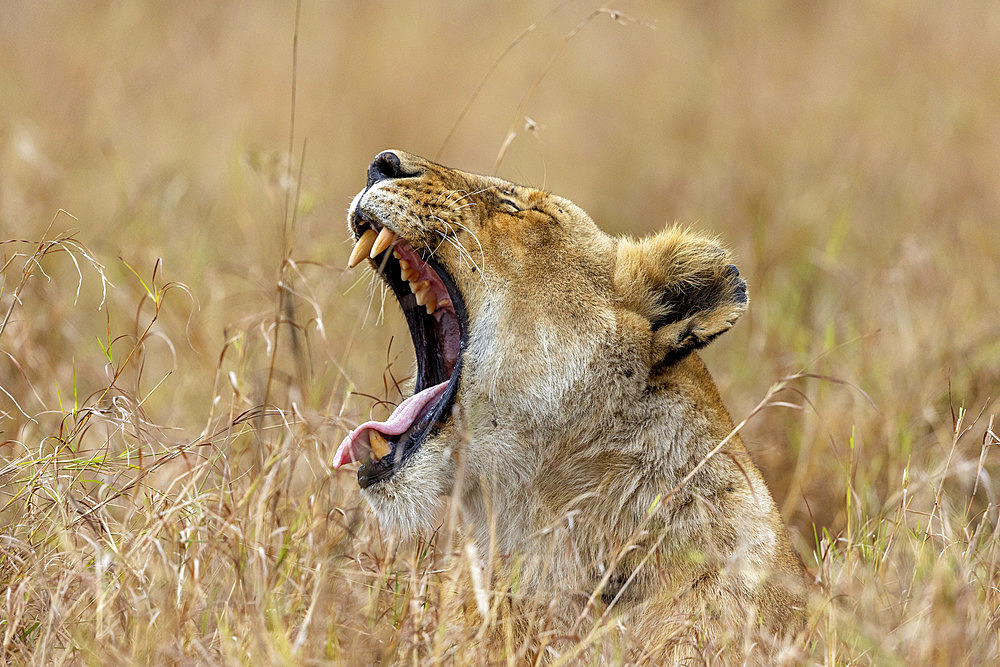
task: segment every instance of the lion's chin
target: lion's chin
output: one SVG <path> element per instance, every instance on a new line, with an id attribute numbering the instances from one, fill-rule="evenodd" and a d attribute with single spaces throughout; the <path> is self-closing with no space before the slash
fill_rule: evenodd
<path id="1" fill-rule="evenodd" d="M 379 524 L 393 533 L 403 537 L 432 530 L 439 521 L 445 498 L 451 493 L 455 470 L 454 460 L 445 453 L 439 443 L 426 443 L 423 447 L 408 459 L 407 464 L 395 474 L 377 484 L 362 488 L 361 493 L 377 516 Z"/>

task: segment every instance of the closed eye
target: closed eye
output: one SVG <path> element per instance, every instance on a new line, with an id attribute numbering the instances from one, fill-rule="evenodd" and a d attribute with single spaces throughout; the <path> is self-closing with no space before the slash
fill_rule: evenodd
<path id="1" fill-rule="evenodd" d="M 500 199 L 501 204 L 508 207 L 515 212 L 519 212 L 523 210 L 512 201 L 507 199 Z"/>

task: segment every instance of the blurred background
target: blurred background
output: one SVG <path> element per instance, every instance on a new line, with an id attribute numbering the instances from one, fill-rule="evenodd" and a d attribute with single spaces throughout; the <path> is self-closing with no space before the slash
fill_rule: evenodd
<path id="1" fill-rule="evenodd" d="M 842 532 L 858 504 L 873 512 L 900 502 L 901 484 L 925 485 L 945 465 L 948 488 L 992 487 L 979 456 L 1000 379 L 1000 4 L 988 1 L 690 2 L 353 2 L 302 0 L 297 36 L 295 3 L 4 2 L 0 10 L 0 237 L 4 266 L 0 368 L 0 456 L 42 448 L 74 399 L 81 404 L 108 386 L 109 368 L 121 368 L 118 387 L 137 397 L 160 446 L 196 441 L 215 425 L 267 400 L 314 425 L 316 461 L 328 460 L 349 424 L 365 416 L 385 391 L 384 369 L 404 375 L 413 357 L 406 330 L 391 300 L 378 327 L 380 300 L 360 273 L 348 272 L 345 211 L 375 153 L 392 147 L 552 191 L 576 201 L 608 232 L 644 235 L 680 220 L 731 245 L 752 292 L 749 314 L 703 354 L 736 421 L 748 415 L 774 382 L 800 372 L 834 379 L 796 379 L 787 400 L 803 409 L 769 408 L 754 417 L 744 431 L 808 564 L 817 534 Z M 26 262 L 38 242 L 72 234 L 94 262 L 63 252 Z M 338 502 L 358 505 L 353 470 L 333 475 Z M 953 436 L 962 409 L 983 417 L 954 449 Z M 280 311 L 296 324 L 275 339 L 274 317 Z M 123 360 L 158 308 L 141 351 Z M 24 266 L 35 271 L 18 292 Z M 289 290 L 278 304 L 279 280 Z"/>
<path id="2" fill-rule="evenodd" d="M 369 304 L 367 285 L 343 270 L 348 249 L 344 212 L 375 153 L 391 146 L 472 171 L 491 173 L 509 132 L 514 134 L 497 174 L 572 198 L 610 233 L 647 234 L 678 220 L 719 236 L 733 247 L 751 289 L 753 307 L 737 328 L 704 353 L 738 422 L 782 375 L 804 370 L 850 381 L 872 396 L 874 407 L 849 388 L 815 383 L 816 416 L 765 414 L 750 425 L 747 441 L 789 514 L 797 515 L 812 483 L 827 485 L 829 447 L 844 447 L 852 432 L 871 472 L 897 474 L 882 457 L 889 450 L 930 444 L 951 403 L 978 410 L 997 387 L 1000 334 L 1000 6 L 990 2 L 702 3 L 629 2 L 594 16 L 595 3 L 307 2 L 301 6 L 291 158 L 293 3 L 6 3 L 0 12 L 0 223 L 3 237 L 40 241 L 59 208 L 49 235 L 71 231 L 105 266 L 126 320 L 143 288 L 126 263 L 147 280 L 160 259 L 162 280 L 184 282 L 194 300 L 178 300 L 160 322 L 173 343 L 145 362 L 154 381 L 177 368 L 147 407 L 177 428 L 200 427 L 227 329 L 257 325 L 273 315 L 275 286 L 286 242 L 305 272 L 327 336 L 310 327 L 310 398 L 315 408 L 344 398 L 345 374 L 359 390 L 377 394 L 391 335 L 403 369 L 412 357 L 402 321 L 390 305 L 386 328 L 361 327 Z M 71 264 L 53 259 L 68 278 L 37 285 L 19 324 L 38 356 L 22 363 L 63 387 L 72 385 L 72 357 L 80 378 L 104 374 L 99 337 L 108 323 L 95 315 L 101 282 L 87 274 L 76 306 Z M 293 234 L 282 233 L 286 190 L 298 189 L 300 202 Z M 261 388 L 250 386 L 247 400 L 260 400 Z M 19 382 L 8 365 L 3 384 Z M 812 508 L 833 519 L 820 501 Z"/>

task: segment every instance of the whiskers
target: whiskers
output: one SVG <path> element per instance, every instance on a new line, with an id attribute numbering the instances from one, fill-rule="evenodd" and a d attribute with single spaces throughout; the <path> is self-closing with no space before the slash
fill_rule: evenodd
<path id="1" fill-rule="evenodd" d="M 499 189 L 499 185 L 489 185 L 472 191 L 461 189 L 442 189 L 419 215 L 415 213 L 413 223 L 417 223 L 421 218 L 432 223 L 422 233 L 426 235 L 431 258 L 435 256 L 447 244 L 457 252 L 460 264 L 478 274 L 478 282 L 476 288 L 480 285 L 492 296 L 492 291 L 485 275 L 485 255 L 483 243 L 476 232 L 468 225 L 452 218 L 457 218 L 462 215 L 462 211 L 480 203 L 472 198 L 485 192 Z M 475 247 L 469 248 L 459 239 L 462 232 L 468 234 L 475 241 Z M 370 302 L 374 300 L 373 287 L 369 296 Z M 435 245 L 434 236 L 438 237 Z"/>
<path id="2" fill-rule="evenodd" d="M 486 278 L 484 270 L 485 262 L 485 254 L 478 238 L 468 227 L 456 221 L 451 223 L 436 215 L 430 217 L 443 225 L 447 231 L 434 230 L 441 238 L 438 247 L 445 242 L 452 246 L 458 253 L 461 263 L 472 269 L 479 276 L 479 284 L 485 288 L 487 293 L 492 296 L 492 292 Z M 479 255 L 483 262 L 483 266 L 477 263 L 473 255 L 458 238 L 458 234 L 454 226 L 459 227 L 473 237 L 478 247 Z"/>
<path id="3" fill-rule="evenodd" d="M 456 220 L 449 222 L 439 216 L 433 215 L 431 217 L 441 223 L 447 229 L 447 234 L 439 233 L 443 239 L 455 247 L 464 263 L 468 263 L 480 276 L 480 283 L 484 286 L 488 293 L 492 294 L 485 275 L 485 254 L 482 243 L 478 235 L 466 225 Z M 439 199 L 441 207 L 450 213 L 458 213 L 466 208 L 476 205 L 476 201 L 470 201 L 470 198 L 488 191 L 500 189 L 498 185 L 489 185 L 471 192 L 461 189 L 447 190 Z M 475 241 L 483 266 L 477 263 L 468 248 L 458 240 L 459 235 L 455 227 L 467 233 Z"/>
<path id="4" fill-rule="evenodd" d="M 374 319 L 373 324 L 377 326 L 384 324 L 385 312 L 385 303 L 389 288 L 385 281 L 381 280 L 375 271 L 368 271 L 368 283 L 367 287 L 368 297 L 368 301 L 364 316 L 362 320 L 362 327 L 367 325 L 372 314 L 375 300 L 376 291 L 380 291 L 378 312 Z M 360 277 L 348 291 L 364 279 Z"/>
<path id="5" fill-rule="evenodd" d="M 498 189 L 498 185 L 489 185 L 473 192 L 469 192 L 464 190 L 453 190 L 452 193 L 464 193 L 459 197 L 453 202 L 449 202 L 448 206 L 450 208 L 464 199 L 486 192 L 490 190 Z"/>

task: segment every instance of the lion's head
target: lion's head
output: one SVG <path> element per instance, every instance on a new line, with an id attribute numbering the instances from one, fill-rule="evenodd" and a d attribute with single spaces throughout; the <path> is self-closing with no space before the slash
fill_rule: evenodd
<path id="1" fill-rule="evenodd" d="M 334 467 L 360 460 L 358 477 L 362 492 L 382 520 L 406 533 L 432 524 L 442 497 L 452 493 L 461 463 L 462 494 L 470 505 L 482 504 L 483 486 L 515 493 L 560 460 L 569 465 L 588 448 L 600 459 L 602 443 L 615 442 L 614 449 L 640 444 L 640 434 L 648 420 L 648 399 L 661 375 L 692 351 L 728 329 L 747 306 L 746 285 L 714 241 L 674 227 L 643 241 L 614 238 L 602 232 L 585 212 L 567 199 L 497 178 L 458 171 L 400 151 L 384 151 L 369 165 L 366 187 L 351 202 L 348 227 L 356 240 L 351 267 L 367 259 L 396 296 L 405 316 L 415 347 L 417 368 L 413 393 L 384 422 L 368 421 L 351 432 L 335 454 Z"/>

